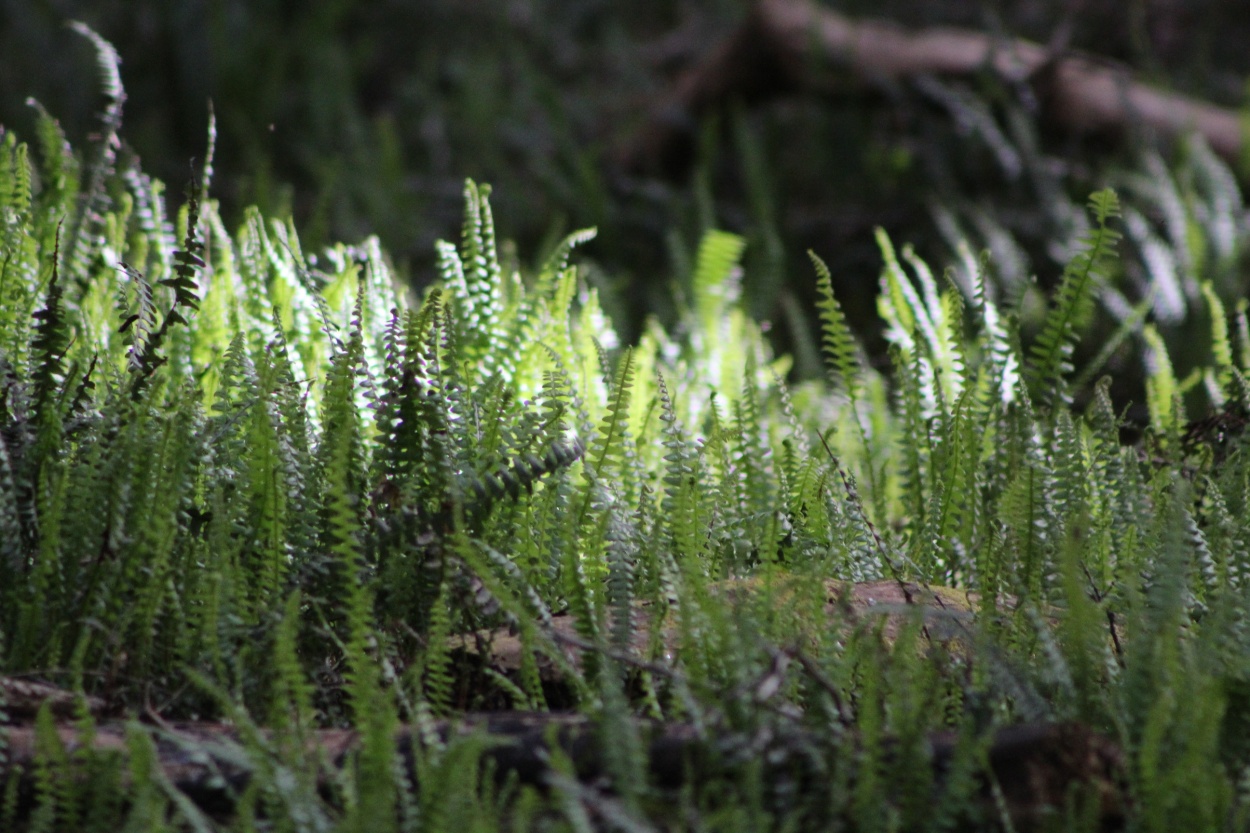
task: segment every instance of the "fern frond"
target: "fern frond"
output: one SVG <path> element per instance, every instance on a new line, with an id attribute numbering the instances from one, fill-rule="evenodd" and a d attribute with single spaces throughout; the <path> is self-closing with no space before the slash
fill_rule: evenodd
<path id="1" fill-rule="evenodd" d="M 32 315 L 36 322 L 32 350 L 33 373 L 32 378 L 34 391 L 33 402 L 34 411 L 44 421 L 57 410 L 52 398 L 63 382 L 65 355 L 71 339 L 70 323 L 62 306 L 63 289 L 59 281 L 61 256 L 59 242 L 53 252 L 51 272 L 46 292 L 45 307 Z"/>
<path id="2" fill-rule="evenodd" d="M 569 255 L 574 247 L 590 242 L 597 234 L 597 229 L 592 227 L 573 232 L 562 239 L 548 257 L 540 270 L 534 291 L 541 297 L 548 297 L 553 293 L 558 281 L 567 268 Z"/>
<path id="3" fill-rule="evenodd" d="M 125 315 L 118 333 L 131 332 L 131 345 L 128 351 L 128 367 L 133 376 L 131 391 L 133 397 L 138 398 L 155 373 L 169 358 L 157 353 L 170 331 L 172 325 L 190 326 L 179 308 L 199 309 L 198 287 L 192 279 L 196 270 L 204 268 L 205 264 L 196 253 L 203 248 L 196 238 L 196 226 L 198 222 L 198 201 L 192 193 L 189 202 L 188 216 L 190 220 L 183 250 L 174 253 L 176 264 L 174 277 L 159 280 L 158 284 L 173 289 L 174 299 L 157 326 L 158 310 L 153 286 L 141 271 L 123 262 L 119 264 L 129 280 L 130 293 L 123 288 L 119 303 Z M 157 236 L 153 229 L 148 235 Z"/>
<path id="4" fill-rule="evenodd" d="M 932 446 L 925 406 L 926 388 L 923 375 L 928 367 L 921 354 L 922 349 L 919 343 L 913 343 L 913 349 L 908 353 L 897 345 L 890 350 L 897 378 L 896 403 L 897 415 L 903 429 L 897 438 L 901 460 L 900 478 L 910 516 L 914 522 L 923 523 L 929 503 L 925 493 L 930 469 L 929 462 Z"/>
<path id="5" fill-rule="evenodd" d="M 142 272 L 123 262 L 118 264 L 127 277 L 129 290 L 119 299 L 119 306 L 125 314 L 117 332 L 130 335 L 131 344 L 127 351 L 127 367 L 136 380 L 134 389 L 137 394 L 148 379 L 165 360 L 155 353 L 159 346 L 157 339 L 159 313 L 155 302 L 152 285 Z"/>
<path id="6" fill-rule="evenodd" d="M 307 679 L 307 673 L 299 659 L 299 634 L 301 626 L 301 597 L 299 591 L 294 591 L 286 598 L 281 619 L 274 631 L 272 654 L 274 695 L 268 721 L 279 732 L 288 732 L 302 740 L 315 726 L 313 703 L 314 692 Z"/>
<path id="7" fill-rule="evenodd" d="M 702 477 L 697 450 L 686 437 L 662 374 L 657 374 L 661 419 L 665 424 L 663 445 L 666 449 L 664 481 L 665 488 L 663 502 L 666 537 L 670 544 L 673 557 L 681 561 L 694 561 L 701 553 L 706 520 L 701 500 L 703 492 L 700 488 Z"/>
<path id="8" fill-rule="evenodd" d="M 706 337 L 715 338 L 727 306 L 737 300 L 738 288 L 735 272 L 745 246 L 745 240 L 738 235 L 716 230 L 709 230 L 701 239 L 692 279 L 692 294 L 697 318 L 702 332 Z"/>
<path id="9" fill-rule="evenodd" d="M 0 232 L 9 247 L 14 237 L 14 233 L 28 222 L 32 203 L 31 168 L 26 143 L 18 143 L 14 133 L 6 133 L 0 140 Z"/>
<path id="10" fill-rule="evenodd" d="M 176 311 L 179 306 L 198 311 L 200 304 L 200 297 L 196 294 L 199 288 L 195 281 L 196 273 L 206 268 L 206 263 L 201 257 L 205 249 L 204 243 L 199 240 L 200 201 L 204 192 L 197 193 L 189 187 L 187 197 L 187 209 L 186 232 L 181 249 L 174 250 L 174 277 L 160 280 L 157 284 L 172 288 L 175 296 L 171 315 L 177 315 Z M 174 320 L 185 325 L 186 321 L 179 315 Z"/>
<path id="11" fill-rule="evenodd" d="M 1210 281 L 1204 281 L 1201 285 L 1202 294 L 1207 303 L 1211 320 L 1211 347 L 1215 365 L 1216 379 L 1221 397 L 1226 395 L 1232 380 L 1232 369 L 1236 367 L 1232 344 L 1230 339 L 1225 309 L 1223 304 Z"/>
<path id="12" fill-rule="evenodd" d="M 1087 491 L 1089 476 L 1085 463 L 1087 450 L 1082 442 L 1080 433 L 1069 412 L 1065 409 L 1056 414 L 1053 437 L 1050 447 L 1050 467 L 1052 482 L 1048 487 L 1052 516 L 1052 535 L 1057 540 L 1063 540 L 1071 536 L 1087 536 L 1088 511 L 1090 506 L 1090 497 Z"/>
<path id="13" fill-rule="evenodd" d="M 201 171 L 201 176 L 198 184 L 200 196 L 209 194 L 214 172 L 214 166 L 217 138 L 217 122 L 214 108 L 210 98 L 207 108 L 206 144 L 204 160 Z"/>
<path id="14" fill-rule="evenodd" d="M 9 604 L 13 604 L 12 595 L 26 569 L 27 548 L 30 540 L 23 530 L 21 521 L 23 496 L 18 492 L 13 463 L 5 438 L 0 435 L 0 576 L 4 576 L 4 590 L 0 590 L 0 599 L 7 599 Z"/>
<path id="15" fill-rule="evenodd" d="M 41 189 L 37 200 L 39 212 L 46 217 L 62 219 L 72 216 L 75 209 L 74 203 L 79 191 L 79 176 L 78 163 L 59 123 L 41 104 L 32 98 L 26 101 L 35 111 L 35 134 L 39 148 Z M 46 245 L 51 241 L 43 240 L 42 244 Z"/>
<path id="16" fill-rule="evenodd" d="M 481 511 L 497 498 L 506 495 L 515 500 L 524 491 L 532 494 L 536 483 L 544 476 L 565 469 L 581 458 L 586 449 L 576 438 L 572 444 L 557 443 L 550 446 L 542 458 L 529 453 L 514 459 L 510 466 L 488 476 L 478 488 L 478 499 L 481 506 L 475 507 L 475 511 Z"/>
<path id="17" fill-rule="evenodd" d="M 635 518 L 627 516 L 623 507 L 618 503 L 607 510 L 606 531 L 607 554 L 606 601 L 612 613 L 611 632 L 612 644 L 620 650 L 628 650 L 636 629 L 634 604 L 637 578 L 641 531 L 636 525 Z"/>
<path id="18" fill-rule="evenodd" d="M 1034 600 L 1043 600 L 1053 561 L 1053 539 L 1048 521 L 1051 510 L 1047 488 L 1054 481 L 1036 430 L 1036 423 L 1030 401 L 1021 396 L 1020 406 L 1010 413 L 1008 434 L 1013 462 L 998 507 L 1009 550 L 1015 553 L 1015 563 L 1007 566 L 1014 570 L 1017 592 Z"/>
<path id="19" fill-rule="evenodd" d="M 822 324 L 822 348 L 829 363 L 830 382 L 844 390 L 853 407 L 859 398 L 861 386 L 861 366 L 856 342 L 842 309 L 833 292 L 831 274 L 826 264 L 810 249 L 808 254 L 817 273 L 818 307 Z"/>
<path id="20" fill-rule="evenodd" d="M 145 174 L 133 164 L 127 164 L 119 173 L 127 188 L 123 196 L 123 208 L 128 210 L 128 217 L 132 218 L 140 233 L 130 251 L 134 266 L 159 278 L 165 275 L 170 267 L 170 256 L 175 245 L 172 229 L 167 218 L 167 214 L 164 183 Z M 118 247 L 118 251 L 124 251 L 122 239 L 114 238 L 111 242 Z M 114 215 L 111 211 L 106 220 Z M 124 230 L 119 230 L 119 235 L 124 234 Z"/>
<path id="21" fill-rule="evenodd" d="M 765 441 L 765 429 L 757 384 L 757 371 L 754 355 L 749 353 L 743 380 L 742 393 L 734 403 L 734 467 L 737 473 L 743 517 L 747 520 L 747 525 L 737 533 L 761 561 L 773 561 L 777 540 L 775 532 L 776 516 L 776 502 L 773 477 L 770 468 L 771 449 Z"/>
<path id="22" fill-rule="evenodd" d="M 453 683 L 451 677 L 451 659 L 446 647 L 451 635 L 451 608 L 450 589 L 445 580 L 440 586 L 430 611 L 430 628 L 426 643 L 425 653 L 421 658 L 422 684 L 425 702 L 430 704 L 431 713 L 442 715 L 451 713 L 451 691 Z"/>
<path id="23" fill-rule="evenodd" d="M 96 52 L 96 63 L 100 78 L 102 92 L 106 103 L 100 115 L 101 131 L 95 145 L 95 154 L 86 171 L 87 182 L 80 199 L 79 207 L 69 231 L 66 247 L 65 261 L 73 281 L 85 282 L 89 253 L 95 245 L 94 237 L 109 203 L 106 186 L 108 179 L 113 173 L 119 141 L 123 104 L 126 98 L 120 75 L 120 58 L 114 46 L 84 23 L 74 21 L 69 24 L 74 31 L 90 40 Z"/>
<path id="24" fill-rule="evenodd" d="M 628 441 L 628 413 L 631 391 L 634 383 L 633 348 L 627 348 L 617 361 L 616 370 L 609 387 L 610 400 L 591 451 L 591 471 L 597 480 L 610 476 L 610 472 L 621 474 L 620 469 L 626 457 L 626 445 Z"/>
<path id="25" fill-rule="evenodd" d="M 887 324 L 889 340 L 910 350 L 916 326 L 915 311 L 923 308 L 923 304 L 899 262 L 893 243 L 883 229 L 877 229 L 876 239 L 883 258 L 883 269 L 881 277 L 881 290 L 877 300 L 878 313 Z"/>
<path id="26" fill-rule="evenodd" d="M 481 372 L 480 378 L 488 378 L 495 369 L 495 362 L 505 359 L 500 353 L 504 305 L 501 268 L 495 246 L 493 220 L 489 204 L 490 187 L 466 180 L 464 191 L 465 210 L 459 255 L 446 244 L 440 244 L 440 266 L 445 278 L 450 277 L 456 318 L 457 334 L 470 367 Z"/>
<path id="27" fill-rule="evenodd" d="M 1147 365 L 1146 394 L 1147 404 L 1150 414 L 1152 431 L 1164 448 L 1176 448 L 1184 422 L 1179 387 L 1166 346 L 1154 325 L 1147 325 L 1143 330 L 1142 335 L 1148 347 L 1146 358 Z"/>
<path id="28" fill-rule="evenodd" d="M 1090 203 L 1096 225 L 1083 242 L 1081 251 L 1071 260 L 1065 270 L 1053 303 L 1037 339 L 1031 348 L 1027 376 L 1030 385 L 1048 403 L 1066 403 L 1071 399 L 1065 378 L 1072 370 L 1071 358 L 1081 325 L 1088 317 L 1093 295 L 1099 282 L 1109 277 L 1108 264 L 1115 255 L 1115 246 L 1121 234 L 1108 226 L 1109 221 L 1120 215 L 1119 201 L 1114 191 L 1106 189 L 1091 194 Z"/>
<path id="29" fill-rule="evenodd" d="M 981 348 L 984 352 L 995 400 L 1005 406 L 1014 401 L 1021 361 L 1009 335 L 1009 323 L 1005 324 L 997 306 L 989 296 L 986 278 L 988 265 L 983 258 L 974 273 L 973 304 L 977 311 L 980 325 L 979 340 Z"/>

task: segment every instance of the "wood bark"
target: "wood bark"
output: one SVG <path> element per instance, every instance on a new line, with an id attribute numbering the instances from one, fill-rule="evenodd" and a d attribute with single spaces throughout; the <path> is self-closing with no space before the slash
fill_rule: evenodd
<path id="1" fill-rule="evenodd" d="M 988 771 L 980 776 L 976 811 L 983 819 L 997 819 L 1004 810 L 1017 830 L 1038 829 L 1080 789 L 1087 801 L 1093 801 L 1103 830 L 1121 829 L 1125 815 L 1121 754 L 1113 743 L 1079 723 L 1019 725 L 997 731 L 988 748 Z M 768 784 L 784 779 L 802 794 L 813 788 L 813 779 L 830 777 L 812 767 L 812 751 L 829 753 L 829 741 L 797 726 L 746 738 L 724 733 L 703 737 L 692 725 L 641 721 L 636 725 L 643 741 L 651 787 L 675 795 L 689 780 L 723 777 L 746 757 L 766 762 Z M 580 782 L 606 789 L 607 767 L 596 724 L 581 715 L 542 713 L 471 715 L 457 721 L 438 721 L 434 728 L 444 741 L 457 733 L 484 732 L 494 741 L 487 752 L 497 778 L 513 777 L 544 790 L 552 783 L 549 755 L 553 742 L 569 758 Z M 161 776 L 212 818 L 226 821 L 251 777 L 248 753 L 239 745 L 239 732 L 229 725 L 187 723 L 159 726 L 130 726 L 149 733 L 155 745 Z M 19 813 L 29 812 L 34 803 L 37 750 L 36 730 L 29 725 L 0 728 L 6 754 L 0 757 L 0 784 L 16 776 Z M 98 725 L 89 738 L 73 727 L 60 724 L 56 730 L 61 742 L 70 753 L 88 743 L 95 752 L 126 758 L 126 725 L 114 722 Z M 359 747 L 359 735 L 347 730 L 310 731 L 308 741 L 333 768 L 350 766 Z M 929 738 L 934 781 L 941 784 L 955 755 L 957 737 L 937 732 Z M 412 759 L 423 734 L 405 727 L 396 739 L 408 772 L 415 774 Z M 322 771 L 321 788 L 329 796 L 336 775 L 329 769 Z"/>
<path id="2" fill-rule="evenodd" d="M 1025 39 L 1005 38 L 966 29 L 940 28 L 911 32 L 883 20 L 854 20 L 808 0 L 759 0 L 741 26 L 680 79 L 641 130 L 621 152 L 619 160 L 625 170 L 677 177 L 693 163 L 697 121 L 701 114 L 735 100 L 752 103 L 788 92 L 856 93 L 927 76 L 958 77 L 989 71 L 1011 84 L 1026 84 L 1033 89 L 1044 119 L 1071 131 L 1124 137 L 1139 129 L 1170 141 L 1192 131 L 1204 137 L 1215 153 L 1234 166 L 1242 161 L 1246 130 L 1238 112 L 1159 89 L 1136 79 L 1126 67 L 1088 55 L 1056 50 Z"/>

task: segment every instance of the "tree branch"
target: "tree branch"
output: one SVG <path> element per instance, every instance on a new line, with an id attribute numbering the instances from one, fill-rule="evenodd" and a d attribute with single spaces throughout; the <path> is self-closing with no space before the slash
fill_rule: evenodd
<path id="1" fill-rule="evenodd" d="M 926 75 L 961 76 L 989 70 L 1010 83 L 1030 84 L 1042 106 L 1042 117 L 1075 133 L 1097 133 L 1122 137 L 1141 129 L 1171 141 L 1192 130 L 1204 137 L 1215 153 L 1234 166 L 1242 161 L 1245 130 L 1238 112 L 1159 89 L 1137 80 L 1127 68 L 1089 55 L 1058 52 L 1028 40 L 1003 38 L 971 30 L 940 27 L 913 33 L 881 20 L 853 20 L 808 0 L 759 0 L 748 17 L 730 37 L 684 75 L 640 131 L 618 157 L 624 170 L 679 176 L 693 163 L 698 116 L 733 100 L 756 102 L 790 91 L 837 93 L 872 91 L 890 83 Z"/>

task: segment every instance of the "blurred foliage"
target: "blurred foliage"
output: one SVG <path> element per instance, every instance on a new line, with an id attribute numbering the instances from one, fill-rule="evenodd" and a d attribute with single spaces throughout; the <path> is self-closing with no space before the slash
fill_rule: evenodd
<path id="1" fill-rule="evenodd" d="M 1167 170 L 1182 204 L 1195 180 L 1192 149 L 1112 148 L 1048 132 L 1035 118 L 1027 93 L 992 78 L 898 85 L 881 97 L 790 97 L 747 111 L 722 113 L 703 126 L 699 166 L 687 183 L 631 178 L 614 169 L 614 156 L 679 74 L 739 23 L 750 4 L 744 0 L 523 0 L 327 2 L 0 0 L 0 45 L 8 70 L 0 76 L 0 123 L 28 133 L 30 94 L 62 121 L 76 145 L 93 131 L 97 104 L 80 80 L 90 66 L 90 49 L 62 25 L 81 18 L 116 45 L 125 62 L 127 140 L 151 174 L 172 183 L 186 180 L 188 159 L 203 158 L 210 98 L 219 124 L 216 190 L 227 222 L 238 222 L 249 204 L 273 214 L 293 213 L 309 248 L 377 233 L 409 280 L 424 286 L 436 276 L 434 241 L 457 227 L 463 176 L 493 182 L 500 233 L 540 264 L 567 231 L 596 225 L 601 235 L 587 251 L 591 278 L 626 337 L 637 335 L 650 312 L 671 324 L 677 315 L 671 288 L 659 275 L 686 274 L 703 233 L 717 226 L 747 237 L 744 290 L 751 314 L 772 322 L 778 348 L 794 353 L 801 377 L 818 373 L 813 293 L 800 252 L 813 248 L 825 258 L 850 319 L 881 366 L 887 365 L 873 301 L 880 260 L 870 232 L 880 225 L 937 264 L 957 260 L 961 244 L 994 253 L 995 284 L 1020 303 L 1026 331 L 1039 324 L 1045 296 L 1024 297 L 1035 276 L 1044 290 L 1054 286 L 1080 237 L 1083 196 L 1100 187 L 1134 181 L 1145 188 Z M 1235 0 L 1088 0 L 906 2 L 847 0 L 833 5 L 848 15 L 887 17 L 907 26 L 960 25 L 1090 50 L 1127 63 L 1155 83 L 1230 106 L 1243 100 L 1250 23 Z M 1223 243 L 1212 259 L 1172 255 L 1193 277 L 1180 291 L 1192 303 L 1208 278 L 1230 305 L 1246 284 L 1239 245 L 1245 226 L 1239 199 L 1222 203 Z M 1160 247 L 1189 245 L 1194 228 L 1175 240 L 1178 213 L 1153 195 L 1131 205 L 1125 269 L 1153 279 L 1161 267 Z M 1201 360 L 1182 348 L 1207 321 L 1188 321 L 1185 306 L 1159 322 L 1182 375 Z M 1116 401 L 1144 401 L 1139 373 L 1117 376 Z M 1136 296 L 1106 315 L 1109 333 L 1123 327 Z M 1126 370 L 1127 356 L 1110 350 L 1102 369 Z"/>

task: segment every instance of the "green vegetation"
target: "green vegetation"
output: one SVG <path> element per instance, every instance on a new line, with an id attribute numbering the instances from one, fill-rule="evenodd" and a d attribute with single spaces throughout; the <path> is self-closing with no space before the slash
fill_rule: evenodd
<path id="1" fill-rule="evenodd" d="M 88 147 L 99 107 L 87 44 L 64 25 L 66 17 L 86 21 L 123 55 L 127 87 L 124 157 L 137 153 L 145 171 L 180 190 L 191 158 L 202 159 L 210 99 L 217 116 L 219 161 L 213 193 L 228 229 L 243 224 L 246 207 L 257 204 L 268 218 L 293 216 L 307 251 L 376 234 L 402 277 L 422 286 L 437 279 L 436 241 L 458 225 L 463 178 L 492 183 L 497 224 L 527 271 L 539 268 L 565 233 L 592 224 L 600 233 L 578 258 L 619 332 L 634 342 L 650 314 L 672 327 L 679 317 L 667 279 L 686 278 L 704 232 L 721 227 L 749 240 L 742 262 L 744 305 L 753 317 L 771 322 L 770 339 L 806 379 L 821 374 L 808 248 L 825 258 L 853 328 L 876 361 L 883 357 L 873 302 L 879 261 L 872 230 L 879 225 L 937 266 L 959 261 L 962 246 L 994 252 L 987 271 L 1031 337 L 1046 298 L 1085 230 L 1084 205 L 1089 193 L 1112 184 L 1124 203 L 1123 281 L 1100 329 L 1116 330 L 1158 284 L 1154 315 L 1181 380 L 1206 360 L 1201 351 L 1209 325 L 1196 283 L 1211 280 L 1227 305 L 1244 293 L 1245 221 L 1236 179 L 1201 146 L 1162 147 L 1140 137 L 1121 146 L 1056 131 L 1045 116 L 1045 83 L 1024 84 L 992 74 L 901 84 L 869 94 L 799 96 L 727 109 L 714 124 L 688 124 L 696 150 L 688 180 L 633 174 L 619 163 L 637 129 L 659 111 L 678 78 L 732 31 L 754 3 L 741 0 L 426 0 L 418 4 L 333 0 L 301 5 L 273 0 L 216 0 L 191 7 L 166 0 L 6 0 L 0 36 L 0 123 L 31 139 L 38 113 L 25 103 L 32 95 L 61 121 L 74 146 Z M 994 2 L 990 0 L 821 0 L 847 16 L 885 18 L 915 30 L 952 25 L 1079 49 L 1120 62 L 1166 88 L 1233 108 L 1244 102 L 1250 23 L 1240 0 L 1134 0 L 1129 10 L 1121 0 Z M 1116 406 L 1145 403 L 1139 359 L 1132 349 L 1111 352 L 1099 371 L 1112 374 Z"/>
<path id="2" fill-rule="evenodd" d="M 888 375 L 866 363 L 821 259 L 813 257 L 828 381 L 787 384 L 788 358 L 778 357 L 744 308 L 739 271 L 743 239 L 715 230 L 702 236 L 672 328 L 652 322 L 633 345 L 622 345 L 570 253 L 593 233 L 571 234 L 532 274 L 499 257 L 487 188 L 468 181 L 460 243 L 438 245 L 440 281 L 414 302 L 401 291 L 377 241 L 304 252 L 292 222 L 254 212 L 232 233 L 211 198 L 211 161 L 171 215 L 162 184 L 112 156 L 120 116 L 107 109 L 105 136 L 86 162 L 71 153 L 54 120 L 41 114 L 34 150 L 6 131 L 0 147 L 0 673 L 44 677 L 83 696 L 73 725 L 83 738 L 100 729 L 84 697 L 100 696 L 129 720 L 124 752 L 65 746 L 47 706 L 37 718 L 34 773 L 0 784 L 0 827 L 48 830 L 395 830 L 492 829 L 905 830 L 996 829 L 1009 807 L 975 798 L 993 729 L 1020 723 L 1077 721 L 1116 741 L 1123 753 L 1130 830 L 1243 830 L 1250 820 L 1250 462 L 1238 431 L 1250 406 L 1250 330 L 1242 307 L 1231 322 L 1213 289 L 1201 295 L 1211 320 L 1202 370 L 1179 381 L 1157 329 L 1143 329 L 1150 426 L 1141 447 L 1123 447 L 1108 387 L 1072 359 L 1098 294 L 1126 279 L 1116 265 L 1121 203 L 1110 189 L 1093 194 L 1088 229 L 1033 337 L 1021 337 L 1018 307 L 995 300 L 985 263 L 969 262 L 963 287 L 880 235 L 884 263 L 878 305 L 892 360 Z M 603 779 L 580 783 L 558 753 L 546 789 L 491 779 L 487 735 L 439 736 L 435 719 L 486 706 L 501 693 L 517 711 L 569 706 L 591 717 L 605 754 Z M 232 789 L 232 812 L 218 816 L 191 802 L 159 766 L 160 721 L 228 719 L 237 731 L 227 753 L 249 777 Z M 907 604 L 898 627 L 828 602 L 828 580 L 965 587 L 980 595 L 971 617 Z M 652 782 L 635 716 L 688 725 L 718 765 L 714 776 L 671 792 Z M 523 646 L 515 674 L 477 667 L 452 637 L 506 626 Z M 1098 830 L 1097 795 L 1074 788 L 1042 820 L 1059 830 Z M 353 727 L 362 739 L 348 766 L 334 767 L 308 741 L 320 727 Z M 1201 382 L 1221 410 L 1213 422 L 1188 426 L 1183 393 Z M 764 754 L 773 738 L 816 738 L 779 770 Z M 561 613 L 575 620 L 582 660 L 570 660 L 551 623 Z M 934 780 L 932 732 L 957 737 L 942 779 Z M 115 54 L 97 41 L 111 102 L 121 101 Z M 401 723 L 422 739 L 406 758 L 396 744 Z M 728 579 L 754 578 L 755 594 L 725 593 Z"/>

